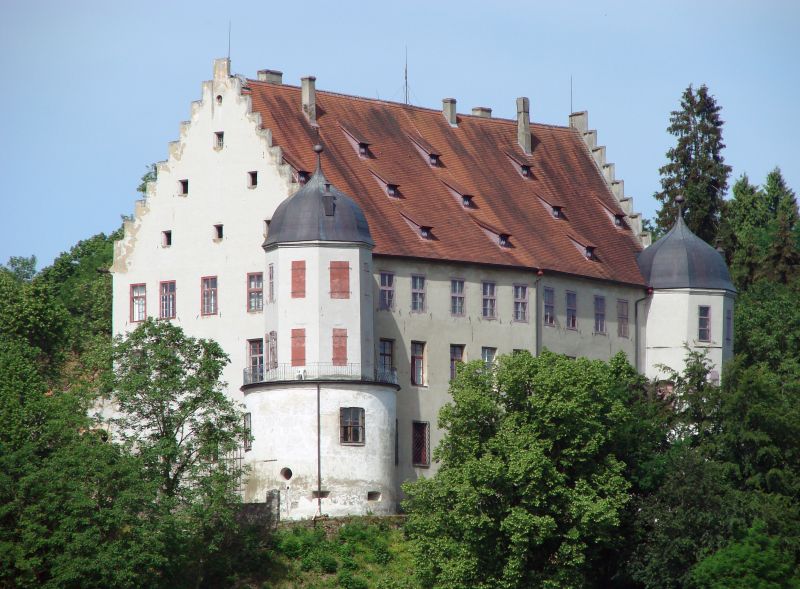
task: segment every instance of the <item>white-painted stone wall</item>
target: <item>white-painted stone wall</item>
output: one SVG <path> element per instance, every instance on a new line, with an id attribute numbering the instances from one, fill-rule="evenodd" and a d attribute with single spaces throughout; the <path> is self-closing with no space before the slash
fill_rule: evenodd
<path id="1" fill-rule="evenodd" d="M 646 303 L 645 374 L 649 379 L 661 380 L 668 378 L 668 373 L 661 366 L 665 366 L 680 372 L 685 367 L 686 345 L 691 349 L 706 352 L 714 370 L 720 376 L 723 363 L 733 356 L 733 335 L 726 321 L 727 312 L 733 313 L 734 295 L 730 292 L 718 290 L 683 289 L 657 289 Z M 711 336 L 709 342 L 699 341 L 699 306 L 709 306 L 711 310 Z"/>
<path id="2" fill-rule="evenodd" d="M 317 384 L 308 380 L 295 383 L 256 385 L 245 388 L 245 403 L 252 416 L 253 441 L 252 450 L 246 453 L 246 460 L 252 469 L 245 491 L 245 501 L 264 502 L 269 491 L 275 489 L 281 492 L 281 519 L 299 519 L 312 517 L 320 513 L 332 516 L 352 514 L 390 514 L 396 512 L 397 505 L 394 451 L 397 391 L 392 385 L 320 382 L 320 426 L 318 439 L 317 418 Z M 340 411 L 341 407 L 362 407 L 365 411 L 365 443 L 360 445 L 340 443 Z M 319 502 L 314 494 L 318 487 L 317 439 L 320 443 L 321 490 L 330 494 Z M 367 500 L 369 492 L 379 492 L 379 499 Z M 292 474 L 288 480 L 280 471 L 289 468 Z"/>

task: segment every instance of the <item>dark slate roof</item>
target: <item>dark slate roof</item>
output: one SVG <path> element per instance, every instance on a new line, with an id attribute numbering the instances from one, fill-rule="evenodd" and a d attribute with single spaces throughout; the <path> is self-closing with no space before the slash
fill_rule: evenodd
<path id="1" fill-rule="evenodd" d="M 361 208 L 350 198 L 330 184 L 319 167 L 303 187 L 279 205 L 272 217 L 264 247 L 281 243 L 310 241 L 358 242 L 374 246 L 367 221 Z M 326 211 L 326 198 L 329 209 Z"/>
<path id="2" fill-rule="evenodd" d="M 699 288 L 735 291 L 728 269 L 722 255 L 708 244 L 689 230 L 682 217 L 678 215 L 678 220 L 669 232 L 638 255 L 638 263 L 641 272 L 650 287 L 658 289 L 685 288 Z"/>

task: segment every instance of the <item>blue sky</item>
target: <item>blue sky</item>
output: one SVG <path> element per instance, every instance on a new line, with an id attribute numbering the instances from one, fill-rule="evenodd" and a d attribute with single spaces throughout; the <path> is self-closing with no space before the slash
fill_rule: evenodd
<path id="1" fill-rule="evenodd" d="M 0 0 L 0 110 L 3 120 L 3 140 L 0 144 L 0 195 L 5 223 L 0 235 L 0 263 L 12 255 L 37 255 L 40 268 L 79 240 L 120 226 L 120 215 L 132 212 L 138 182 L 147 164 L 166 158 L 168 142 L 177 138 L 179 122 L 189 118 L 190 102 L 200 97 L 200 82 L 210 78 L 212 59 L 227 54 L 228 20 L 232 25 L 231 55 L 234 72 L 253 77 L 260 68 L 283 70 L 285 82 L 297 84 L 301 75 L 316 75 L 319 89 L 402 101 L 404 56 L 407 47 L 412 104 L 440 108 L 442 97 L 456 97 L 461 113 L 477 105 L 493 107 L 495 117 L 515 117 L 515 97 L 530 96 L 533 121 L 565 125 L 570 109 L 570 80 L 573 76 L 573 110 L 589 110 L 589 118 L 636 207 L 649 218 L 655 211 L 660 167 L 673 140 L 666 132 L 669 116 L 687 85 L 706 83 L 723 108 L 725 155 L 735 178 L 745 173 L 757 184 L 778 164 L 792 187 L 800 193 L 800 151 L 797 124 L 800 101 L 800 3 L 791 1 L 515 2 L 345 2 L 262 2 L 148 2 Z"/>

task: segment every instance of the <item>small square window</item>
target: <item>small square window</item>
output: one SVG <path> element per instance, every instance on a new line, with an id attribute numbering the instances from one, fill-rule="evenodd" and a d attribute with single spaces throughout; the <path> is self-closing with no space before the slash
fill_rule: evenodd
<path id="1" fill-rule="evenodd" d="M 222 149 L 224 146 L 224 132 L 219 131 L 221 132 L 215 132 L 215 144 L 214 144 L 216 149 Z"/>
<path id="2" fill-rule="evenodd" d="M 189 194 L 189 180 L 187 179 L 181 179 L 183 180 L 179 180 L 179 184 L 178 191 L 179 195 L 181 195 L 185 196 Z"/>
<path id="3" fill-rule="evenodd" d="M 248 173 L 248 188 L 255 188 L 258 184 L 258 172 L 256 171 L 251 171 L 249 172 Z"/>
<path id="4" fill-rule="evenodd" d="M 214 225 L 215 234 L 214 232 L 215 238 L 215 239 L 219 239 L 217 240 L 223 239 L 224 234 L 223 231 L 223 225 L 221 224 Z"/>
<path id="5" fill-rule="evenodd" d="M 166 231 L 162 231 L 162 247 L 170 247 L 172 244 L 172 231 L 170 230 L 164 230 Z"/>
<path id="6" fill-rule="evenodd" d="M 497 348 L 491 347 L 482 347 L 481 352 L 482 361 L 483 361 L 487 368 L 492 366 L 496 358 Z"/>

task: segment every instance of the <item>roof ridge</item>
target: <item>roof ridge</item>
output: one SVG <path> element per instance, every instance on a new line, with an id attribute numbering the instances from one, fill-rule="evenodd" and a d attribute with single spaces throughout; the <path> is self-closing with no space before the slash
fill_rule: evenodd
<path id="1" fill-rule="evenodd" d="M 375 98 L 326 90 L 321 90 L 316 87 L 315 91 L 316 95 L 323 94 L 373 103 L 378 103 L 397 108 L 418 110 L 441 114 L 441 109 L 430 107 L 408 104 L 385 99 Z M 496 122 L 507 123 L 517 125 L 516 119 L 500 117 L 485 117 L 468 113 L 456 113 L 462 117 L 468 117 L 471 119 L 479 119 L 487 123 Z M 247 78 L 247 82 L 253 82 L 261 87 L 294 89 L 301 90 L 301 87 L 296 85 L 283 83 L 279 85 L 268 82 Z M 572 128 L 568 125 L 560 125 L 552 123 L 547 123 L 535 121 L 531 121 L 529 125 L 547 128 L 568 130 Z"/>

